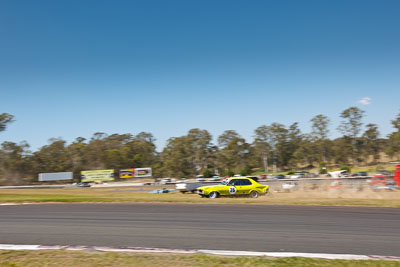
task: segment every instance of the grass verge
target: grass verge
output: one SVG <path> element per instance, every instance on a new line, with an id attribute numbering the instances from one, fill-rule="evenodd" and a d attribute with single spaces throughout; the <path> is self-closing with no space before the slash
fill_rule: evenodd
<path id="1" fill-rule="evenodd" d="M 220 266 L 227 266 L 231 267 L 240 266 L 320 266 L 343 266 L 347 267 L 360 266 L 380 266 L 384 267 L 389 266 L 400 266 L 400 262 L 396 261 L 356 260 L 330 260 L 303 258 L 276 258 L 254 257 L 228 257 L 204 255 L 187 255 L 165 254 L 143 254 L 117 253 L 113 252 L 107 253 L 68 251 L 0 251 L 0 266 L 14 267 L 23 266 L 29 267 L 44 266 L 72 266 L 76 267 L 85 266 L 117 266 L 121 267 L 126 266 L 173 266 L 177 267 L 184 266 L 205 266 L 209 267 Z"/>

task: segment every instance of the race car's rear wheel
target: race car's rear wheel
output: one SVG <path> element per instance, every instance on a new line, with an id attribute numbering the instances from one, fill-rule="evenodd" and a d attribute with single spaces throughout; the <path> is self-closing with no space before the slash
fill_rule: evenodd
<path id="1" fill-rule="evenodd" d="M 219 193 L 214 191 L 209 194 L 209 198 L 213 198 L 211 199 L 218 198 L 219 197 Z"/>
<path id="2" fill-rule="evenodd" d="M 257 191 L 253 191 L 248 195 L 252 198 L 258 198 L 259 194 Z"/>

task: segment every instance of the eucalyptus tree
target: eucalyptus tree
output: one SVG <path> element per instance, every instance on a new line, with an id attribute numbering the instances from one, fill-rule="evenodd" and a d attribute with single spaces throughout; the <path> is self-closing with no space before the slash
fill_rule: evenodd
<path id="1" fill-rule="evenodd" d="M 219 149 L 217 155 L 218 166 L 222 173 L 227 173 L 230 171 L 238 172 L 249 167 L 250 153 L 250 146 L 245 139 L 240 136 L 236 131 L 228 130 L 221 134 L 218 138 Z"/>
<path id="2" fill-rule="evenodd" d="M 350 137 L 348 136 L 342 136 L 344 137 L 337 138 L 333 140 L 332 141 L 332 158 L 336 164 L 339 164 L 346 165 L 350 163 L 352 158 L 353 148 L 352 142 Z"/>
<path id="3" fill-rule="evenodd" d="M 122 156 L 119 154 L 121 153 L 120 149 L 129 142 L 133 140 L 132 134 L 116 134 L 108 135 L 104 133 L 100 132 L 95 132 L 89 142 L 85 148 L 85 156 L 87 165 L 86 168 L 89 169 L 116 168 L 120 167 L 121 163 L 119 162 Z"/>
<path id="4" fill-rule="evenodd" d="M 67 146 L 65 151 L 67 155 L 67 156 L 71 162 L 71 169 L 74 175 L 74 178 L 78 180 L 79 182 L 80 172 L 86 169 L 88 159 L 85 156 L 85 151 L 87 144 L 85 143 L 86 139 L 82 137 L 77 137 L 74 142 Z"/>
<path id="5" fill-rule="evenodd" d="M 297 123 L 292 124 L 287 130 L 284 125 L 279 123 L 273 123 L 270 125 L 263 125 L 257 128 L 255 131 L 253 146 L 257 156 L 263 158 L 264 167 L 267 171 L 268 167 L 268 162 L 271 161 L 273 166 L 273 172 L 277 172 L 277 165 L 283 166 L 287 164 L 290 159 L 290 155 L 293 154 L 296 149 L 298 140 L 300 133 Z"/>
<path id="6" fill-rule="evenodd" d="M 378 126 L 375 124 L 370 123 L 366 125 L 366 131 L 362 134 L 364 150 L 366 153 L 367 158 L 371 155 L 373 159 L 373 163 L 376 163 L 379 158 L 379 154 L 381 150 L 381 141 L 379 137 L 380 133 L 379 134 Z"/>
<path id="7" fill-rule="evenodd" d="M 105 168 L 104 160 L 104 156 L 105 152 L 108 148 L 105 143 L 106 143 L 105 139 L 108 135 L 104 133 L 100 132 L 95 132 L 85 147 L 84 152 L 84 157 L 86 160 L 86 164 L 85 168 L 89 170 L 92 169 L 101 169 Z"/>
<path id="8" fill-rule="evenodd" d="M 156 151 L 156 147 L 154 143 L 155 139 L 151 133 L 142 132 L 134 136 L 131 134 L 125 134 L 121 135 L 115 134 L 109 136 L 104 139 L 106 149 L 104 152 L 104 164 L 106 168 L 118 169 L 146 167 L 154 167 L 157 161 L 158 154 Z"/>
<path id="9" fill-rule="evenodd" d="M 268 128 L 266 125 L 262 125 L 255 129 L 254 134 L 254 138 L 253 147 L 255 152 L 255 156 L 261 161 L 264 166 L 264 168 L 265 172 L 268 172 L 268 162 L 271 151 L 271 146 L 269 142 L 269 138 L 270 136 L 268 132 Z"/>
<path id="10" fill-rule="evenodd" d="M 343 120 L 339 126 L 338 129 L 345 137 L 349 137 L 351 141 L 352 147 L 352 151 L 351 156 L 352 154 L 353 163 L 357 163 L 357 154 L 358 150 L 357 145 L 357 139 L 362 129 L 362 119 L 364 116 L 364 111 L 356 107 L 350 107 L 342 112 L 340 116 Z"/>
<path id="11" fill-rule="evenodd" d="M 120 149 L 122 151 L 124 162 L 125 163 L 124 168 L 128 168 L 133 167 L 137 168 L 140 167 L 151 167 L 154 169 L 158 164 L 159 158 L 159 154 L 156 150 L 156 146 L 154 142 L 157 141 L 151 133 L 141 132 L 135 136 L 127 143 L 123 145 Z"/>
<path id="12" fill-rule="evenodd" d="M 284 156 L 283 163 L 286 167 L 287 164 L 288 166 L 292 165 L 291 162 L 292 157 L 293 158 L 294 154 L 300 147 L 302 143 L 304 136 L 298 126 L 298 122 L 294 122 L 296 123 L 291 124 L 287 130 L 287 136 L 286 147 L 284 151 Z"/>
<path id="13" fill-rule="evenodd" d="M 190 158 L 191 154 L 191 150 L 187 143 L 187 138 L 184 136 L 180 137 L 175 137 L 168 139 L 167 144 L 161 153 L 162 169 L 161 173 L 166 176 L 173 177 L 186 177 L 195 175 L 195 169 Z"/>
<path id="14" fill-rule="evenodd" d="M 218 138 L 218 145 L 220 149 L 222 149 L 226 147 L 230 142 L 236 138 L 240 138 L 240 136 L 236 131 L 232 130 L 225 130 Z"/>
<path id="15" fill-rule="evenodd" d="M 321 114 L 317 115 L 311 119 L 312 126 L 312 130 L 311 135 L 312 136 L 314 140 L 313 140 L 317 145 L 317 149 L 319 152 L 321 156 L 320 155 L 319 161 L 326 161 L 327 147 L 327 142 L 329 133 L 329 129 L 328 127 L 330 123 L 330 119 L 326 116 L 325 116 Z"/>
<path id="16" fill-rule="evenodd" d="M 16 185 L 26 183 L 25 178 L 33 178 L 32 174 L 31 161 L 31 153 L 29 149 L 29 144 L 25 142 L 18 143 L 10 142 L 6 141 L 1 144 L 0 157 L 0 183 L 10 185 Z"/>
<path id="17" fill-rule="evenodd" d="M 290 161 L 291 161 L 292 165 L 295 164 L 295 165 L 300 164 L 310 166 L 312 166 L 314 162 L 318 160 L 318 154 L 314 153 L 317 149 L 315 140 L 313 136 L 309 134 L 304 134 L 298 144 L 298 147 L 291 157 Z"/>
<path id="18" fill-rule="evenodd" d="M 288 131 L 283 124 L 277 123 L 273 123 L 269 126 L 267 126 L 267 133 L 269 145 L 271 146 L 272 152 L 273 171 L 276 172 L 277 170 L 277 165 L 284 166 L 288 161 L 286 158 L 286 152 L 288 135 Z"/>
<path id="19" fill-rule="evenodd" d="M 14 120 L 14 116 L 10 114 L 6 113 L 2 113 L 1 115 L 0 113 L 0 132 L 5 131 L 8 124 L 12 123 Z"/>
<path id="20" fill-rule="evenodd" d="M 70 157 L 66 150 L 66 141 L 59 139 L 53 138 L 49 140 L 49 144 L 41 147 L 39 150 L 34 153 L 32 157 L 32 161 L 33 169 L 36 174 L 44 172 L 59 172 L 70 171 L 72 168 L 72 162 Z"/>
<path id="21" fill-rule="evenodd" d="M 397 131 L 394 132 L 389 135 L 388 136 L 388 142 L 386 152 L 390 157 L 397 156 L 398 159 L 400 159 L 400 112 L 395 119 L 391 121 L 391 122 L 393 126 Z"/>
<path id="22" fill-rule="evenodd" d="M 206 130 L 201 130 L 197 128 L 189 130 L 186 136 L 187 140 L 187 143 L 190 148 L 191 153 L 190 154 L 190 159 L 195 169 L 196 174 L 198 174 L 202 171 L 206 170 L 209 166 L 214 167 L 213 161 L 214 157 L 214 147 L 212 143 L 212 135 Z"/>
<path id="23" fill-rule="evenodd" d="M 166 146 L 161 153 L 162 172 L 169 176 L 185 177 L 197 175 L 209 168 L 213 168 L 214 166 L 215 149 L 212 143 L 212 135 L 206 130 L 201 130 L 196 128 L 188 131 L 187 135 L 179 137 L 171 138 L 168 141 Z"/>

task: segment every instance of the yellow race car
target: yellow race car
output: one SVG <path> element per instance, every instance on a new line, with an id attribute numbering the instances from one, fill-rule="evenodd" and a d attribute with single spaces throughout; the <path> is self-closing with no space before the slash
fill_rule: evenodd
<path id="1" fill-rule="evenodd" d="M 208 186 L 204 186 L 197 188 L 197 193 L 203 197 L 216 198 L 220 196 L 249 196 L 253 198 L 257 198 L 260 194 L 261 195 L 267 194 L 269 190 L 269 186 L 260 184 L 250 178 L 244 177 L 232 177 L 224 180 L 218 185 Z"/>

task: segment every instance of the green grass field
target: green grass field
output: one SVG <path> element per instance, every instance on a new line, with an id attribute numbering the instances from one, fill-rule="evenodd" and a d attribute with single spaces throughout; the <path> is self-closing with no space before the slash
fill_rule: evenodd
<path id="1" fill-rule="evenodd" d="M 255 257 L 227 257 L 204 255 L 187 255 L 165 254 L 113 253 L 82 252 L 73 251 L 0 251 L 0 267 L 17 267 L 21 266 L 28 267 L 47 266 L 45 267 L 58 266 L 68 266 L 81 267 L 94 266 L 98 267 L 105 266 L 116 266 L 120 267 L 129 266 L 139 266 L 143 267 L 150 266 L 173 266 L 177 267 L 188 266 L 194 267 L 195 266 L 209 267 L 226 266 L 230 267 L 241 266 L 271 266 L 275 267 L 284 266 L 319 266 L 323 267 L 334 266 L 354 267 L 359 266 L 370 266 L 395 267 L 400 266 L 400 261 L 350 260 L 331 260 L 300 258 L 277 258 Z"/>

